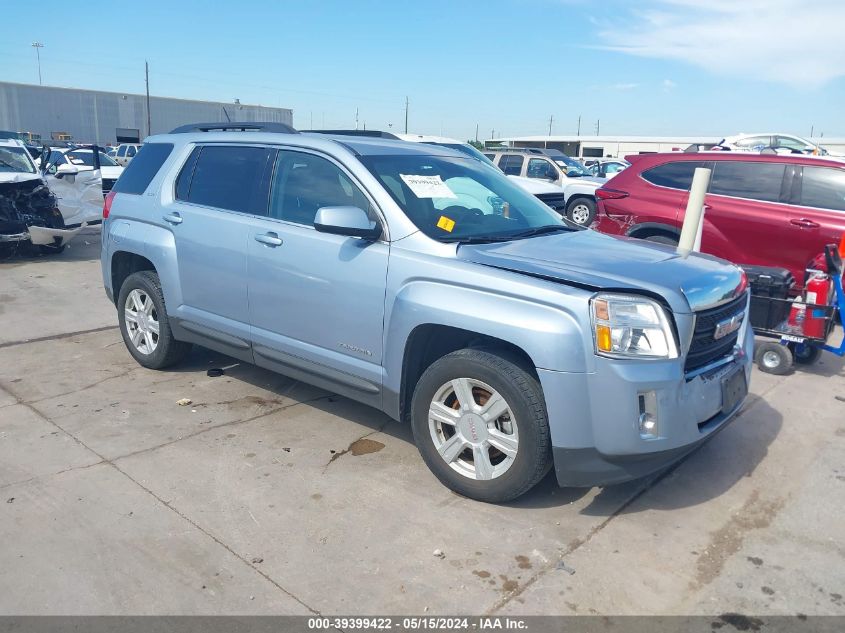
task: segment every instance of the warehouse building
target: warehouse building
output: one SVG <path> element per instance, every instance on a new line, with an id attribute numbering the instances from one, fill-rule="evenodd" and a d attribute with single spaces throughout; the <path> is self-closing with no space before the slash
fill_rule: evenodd
<path id="1" fill-rule="evenodd" d="M 0 130 L 22 133 L 26 139 L 36 142 L 55 140 L 70 140 L 104 145 L 122 142 L 138 142 L 148 135 L 148 120 L 147 99 L 145 95 L 0 82 Z M 165 133 L 181 125 L 197 122 L 260 121 L 292 124 L 292 109 L 243 104 L 189 100 L 165 97 L 149 96 L 149 124 L 151 134 Z"/>

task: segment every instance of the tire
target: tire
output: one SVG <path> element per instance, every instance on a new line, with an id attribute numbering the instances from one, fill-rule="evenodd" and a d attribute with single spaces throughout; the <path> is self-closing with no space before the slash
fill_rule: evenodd
<path id="1" fill-rule="evenodd" d="M 817 361 L 821 354 L 821 348 L 805 344 L 801 345 L 795 344 L 789 344 L 795 363 L 803 365 L 812 365 Z"/>
<path id="2" fill-rule="evenodd" d="M 783 375 L 789 372 L 793 364 L 793 355 L 791 350 L 785 345 L 769 341 L 763 343 L 758 346 L 755 352 L 755 359 L 760 370 L 766 373 L 777 375 Z"/>
<path id="3" fill-rule="evenodd" d="M 585 197 L 575 197 L 568 202 L 565 214 L 570 221 L 581 226 L 590 226 L 593 222 L 596 216 L 596 205 L 595 201 Z"/>
<path id="4" fill-rule="evenodd" d="M 417 447 L 427 466 L 444 485 L 459 494 L 482 502 L 499 503 L 515 499 L 536 485 L 550 469 L 552 462 L 550 435 L 544 397 L 538 380 L 519 366 L 495 353 L 476 349 L 462 349 L 444 356 L 429 366 L 416 385 L 412 401 L 412 427 Z M 502 413 L 490 412 L 486 421 L 484 407 L 492 401 L 501 403 L 496 409 Z M 459 392 L 473 402 L 468 406 L 462 406 Z M 437 411 L 437 417 L 431 417 L 431 411 Z"/>
<path id="5" fill-rule="evenodd" d="M 662 234 L 658 234 L 654 235 L 650 235 L 644 238 L 645 241 L 649 241 L 655 243 L 664 244 L 673 246 L 677 246 L 678 240 L 668 235 Z"/>
<path id="6" fill-rule="evenodd" d="M 152 271 L 141 271 L 132 274 L 125 280 L 119 290 L 117 305 L 121 333 L 125 344 L 130 353 L 140 365 L 152 369 L 161 369 L 172 365 L 183 359 L 191 349 L 190 343 L 178 341 L 173 337 L 166 311 L 165 304 L 158 275 Z M 136 318 L 130 318 L 130 313 L 134 313 Z M 159 329 L 156 335 L 154 329 Z"/>

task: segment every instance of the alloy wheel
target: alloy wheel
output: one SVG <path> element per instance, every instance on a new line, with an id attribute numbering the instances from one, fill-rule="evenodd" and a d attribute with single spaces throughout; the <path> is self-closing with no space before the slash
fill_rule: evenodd
<path id="1" fill-rule="evenodd" d="M 152 354 L 158 346 L 160 326 L 156 309 L 152 299 L 145 291 L 135 288 L 127 296 L 124 308 L 124 318 L 127 332 L 132 344 L 138 352 L 147 355 Z"/>
<path id="2" fill-rule="evenodd" d="M 501 394 L 484 382 L 469 378 L 456 378 L 444 384 L 436 391 L 429 408 L 429 430 L 436 449 L 443 460 L 455 471 L 468 478 L 478 480 L 489 480 L 502 476 L 513 464 L 518 451 L 518 426 L 512 410 Z"/>

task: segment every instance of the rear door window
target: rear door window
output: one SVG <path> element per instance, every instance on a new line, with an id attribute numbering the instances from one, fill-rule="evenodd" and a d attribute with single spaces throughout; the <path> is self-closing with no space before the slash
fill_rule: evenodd
<path id="1" fill-rule="evenodd" d="M 118 149 L 117 152 L 117 156 L 121 157 L 125 157 L 127 148 L 125 145 L 121 145 Z"/>
<path id="2" fill-rule="evenodd" d="M 845 211 L 845 170 L 826 167 L 812 167 L 804 166 L 801 189 L 800 204 L 804 206 Z"/>
<path id="3" fill-rule="evenodd" d="M 126 156 L 129 157 L 134 157 L 136 154 L 136 148 L 133 146 L 129 146 L 127 149 Z"/>
<path id="4" fill-rule="evenodd" d="M 174 146 L 170 143 L 146 143 L 139 151 L 135 159 L 128 164 L 111 190 L 120 193 L 142 194 L 153 179 L 172 151 Z"/>
<path id="5" fill-rule="evenodd" d="M 762 162 L 716 161 L 711 180 L 710 193 L 720 195 L 772 202 L 779 202 L 786 165 L 776 163 Z"/>
<path id="6" fill-rule="evenodd" d="M 676 189 L 685 190 L 689 190 L 695 169 L 699 167 L 704 167 L 707 165 L 702 161 L 678 161 L 657 166 L 647 170 L 642 173 L 642 177 L 647 181 L 655 185 Z"/>
<path id="7" fill-rule="evenodd" d="M 177 193 L 182 193 L 182 199 L 191 203 L 250 214 L 267 216 L 270 158 L 276 152 L 268 148 L 247 146 L 216 146 L 210 145 L 202 147 L 195 164 L 190 184 L 185 193 L 185 185 L 180 182 L 177 186 Z M 144 148 L 126 169 L 131 169 L 144 154 Z"/>
<path id="8" fill-rule="evenodd" d="M 499 164 L 500 169 L 507 175 L 520 175 L 524 160 L 523 156 L 516 154 L 506 154 L 501 156 Z"/>

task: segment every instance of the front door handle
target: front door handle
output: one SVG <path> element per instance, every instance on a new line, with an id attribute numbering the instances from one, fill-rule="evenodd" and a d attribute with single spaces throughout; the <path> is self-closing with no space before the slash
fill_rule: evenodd
<path id="1" fill-rule="evenodd" d="M 819 228 L 820 224 L 813 221 L 805 218 L 795 219 L 790 220 L 790 223 L 796 226 L 807 228 Z"/>
<path id="2" fill-rule="evenodd" d="M 258 242 L 266 245 L 271 247 L 275 247 L 279 246 L 283 244 L 283 240 L 278 237 L 277 233 L 273 232 L 267 232 L 269 233 L 255 235 L 254 239 Z"/>
<path id="3" fill-rule="evenodd" d="M 162 217 L 167 222 L 174 225 L 180 224 L 184 221 L 179 213 L 174 212 L 174 213 L 167 214 Z"/>

